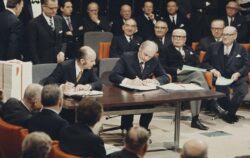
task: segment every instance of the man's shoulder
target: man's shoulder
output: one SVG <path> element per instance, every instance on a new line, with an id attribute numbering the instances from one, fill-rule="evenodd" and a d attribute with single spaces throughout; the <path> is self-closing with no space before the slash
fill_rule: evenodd
<path id="1" fill-rule="evenodd" d="M 3 108 L 3 109 L 7 108 L 18 107 L 23 108 L 22 103 L 21 101 L 15 98 L 10 98 L 4 103 Z"/>
<path id="2" fill-rule="evenodd" d="M 128 51 L 130 52 L 124 52 L 122 56 L 120 57 L 123 59 L 127 60 L 131 60 L 131 61 L 135 58 L 137 57 L 137 52 L 133 51 Z"/>

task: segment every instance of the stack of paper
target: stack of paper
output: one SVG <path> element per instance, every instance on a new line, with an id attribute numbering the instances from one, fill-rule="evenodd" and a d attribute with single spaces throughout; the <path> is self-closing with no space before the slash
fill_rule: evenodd
<path id="1" fill-rule="evenodd" d="M 120 84 L 121 87 L 123 87 L 134 90 L 138 90 L 142 91 L 153 90 L 157 89 L 156 85 L 152 85 L 151 83 L 151 85 L 137 86 L 133 86 L 124 84 Z"/>
<path id="2" fill-rule="evenodd" d="M 184 84 L 174 83 L 171 83 L 167 84 L 159 86 L 157 87 L 167 90 L 171 90 L 175 91 L 180 90 L 190 90 L 188 91 L 195 90 L 204 90 L 203 88 L 195 84 L 189 83 L 191 84 Z"/>
<path id="3" fill-rule="evenodd" d="M 0 64 L 0 89 L 3 89 L 4 100 L 5 102 L 8 98 L 13 97 L 19 99 L 21 99 L 23 96 L 25 89 L 28 85 L 32 83 L 32 63 L 30 62 L 23 62 L 15 60 L 10 60 L 12 61 L 1 61 Z"/>
<path id="4" fill-rule="evenodd" d="M 103 95 L 103 92 L 101 91 L 91 90 L 93 91 L 82 91 L 68 92 L 63 93 L 68 96 L 76 95 L 83 96 L 92 96 L 99 95 Z"/>
<path id="5" fill-rule="evenodd" d="M 218 77 L 215 84 L 217 85 L 224 86 L 230 85 L 235 81 L 232 79 L 228 79 L 224 77 Z"/>

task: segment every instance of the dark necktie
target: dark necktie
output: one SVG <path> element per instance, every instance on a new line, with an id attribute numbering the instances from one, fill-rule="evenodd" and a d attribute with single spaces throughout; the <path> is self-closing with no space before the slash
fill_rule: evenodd
<path id="1" fill-rule="evenodd" d="M 159 38 L 160 43 L 163 45 L 163 39 L 161 38 Z"/>
<path id="2" fill-rule="evenodd" d="M 49 18 L 49 23 L 52 30 L 53 32 L 55 29 L 55 27 L 54 26 L 52 17 Z"/>
<path id="3" fill-rule="evenodd" d="M 37 3 L 38 5 L 40 2 L 40 0 L 31 0 L 32 5 L 33 4 Z"/>
<path id="4" fill-rule="evenodd" d="M 172 17 L 172 21 L 175 26 L 175 19 L 173 15 Z"/>
<path id="5" fill-rule="evenodd" d="M 143 68 L 144 63 L 142 61 L 141 63 L 140 61 L 139 66 L 140 64 L 141 74 L 143 74 L 144 66 Z"/>
<path id="6" fill-rule="evenodd" d="M 73 31 L 73 28 L 70 17 L 66 17 L 68 25 L 69 30 L 72 31 Z"/>
<path id="7" fill-rule="evenodd" d="M 132 37 L 129 37 L 129 42 L 130 42 L 134 39 Z"/>
<path id="8" fill-rule="evenodd" d="M 232 26 L 233 22 L 233 17 L 230 17 L 230 21 L 229 26 Z"/>

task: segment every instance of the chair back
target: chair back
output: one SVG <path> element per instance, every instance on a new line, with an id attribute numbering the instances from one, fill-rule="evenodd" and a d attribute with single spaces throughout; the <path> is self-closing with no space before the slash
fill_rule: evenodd
<path id="1" fill-rule="evenodd" d="M 104 58 L 106 59 L 101 59 L 99 63 L 99 77 L 101 77 L 104 72 L 108 72 L 112 71 L 112 70 L 119 59 L 120 58 Z"/>
<path id="2" fill-rule="evenodd" d="M 99 43 L 102 42 L 111 42 L 112 38 L 113 38 L 113 34 L 110 32 L 87 32 L 85 33 L 84 34 L 84 44 L 85 46 L 89 46 L 93 49 L 94 49 L 97 54 L 97 57 L 99 57 L 98 53 L 99 49 Z"/>
<path id="3" fill-rule="evenodd" d="M 6 158 L 19 158 L 21 155 L 21 146 L 22 142 L 26 135 L 28 135 L 28 130 L 20 126 L 13 125 L 8 123 L 1 119 L 0 120 L 0 148 L 2 149 L 3 153 Z"/>
<path id="4" fill-rule="evenodd" d="M 100 42 L 99 45 L 98 58 L 99 60 L 105 58 L 109 58 L 110 49 L 111 43 L 112 42 Z"/>
<path id="5" fill-rule="evenodd" d="M 241 43 L 240 45 L 244 47 L 249 54 L 250 52 L 250 43 Z"/>
<path id="6" fill-rule="evenodd" d="M 42 81 L 42 80 L 50 75 L 56 67 L 58 65 L 55 63 L 48 63 L 44 64 L 40 64 L 34 65 L 32 67 L 32 75 L 33 73 L 32 82 L 34 83 L 38 83 L 43 84 Z"/>
<path id="7" fill-rule="evenodd" d="M 52 146 L 52 148 L 48 156 L 48 158 L 81 158 L 77 156 L 76 156 L 66 153 L 60 149 L 59 144 L 59 142 L 57 141 L 53 141 Z"/>

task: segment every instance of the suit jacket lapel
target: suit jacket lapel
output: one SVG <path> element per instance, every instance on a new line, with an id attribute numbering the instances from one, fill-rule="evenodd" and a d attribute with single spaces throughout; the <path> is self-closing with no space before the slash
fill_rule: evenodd
<path id="1" fill-rule="evenodd" d="M 31 18 L 35 17 L 33 16 L 32 5 L 30 0 L 26 0 L 27 4 L 26 2 L 28 10 L 28 11 L 31 16 Z"/>
<path id="2" fill-rule="evenodd" d="M 135 57 L 135 62 L 132 63 L 134 63 L 132 68 L 134 68 L 136 73 L 135 75 L 139 77 L 140 79 L 142 76 L 139 60 L 138 57 L 138 52 L 137 52 L 133 55 L 135 56 L 134 59 Z"/>
<path id="3" fill-rule="evenodd" d="M 75 82 L 73 83 L 77 83 L 76 80 L 76 73 L 75 64 L 75 60 L 72 60 L 72 63 L 69 65 L 71 65 L 70 68 L 69 72 L 70 70 L 69 74 L 70 72 L 70 76 L 72 80 L 73 81 Z"/>
<path id="4" fill-rule="evenodd" d="M 48 32 L 52 37 L 53 35 L 53 31 L 52 31 L 50 26 L 48 24 L 44 16 L 42 15 L 44 14 L 39 15 L 41 16 L 41 22 L 43 27 L 44 25 L 44 27 Z"/>
<path id="5" fill-rule="evenodd" d="M 235 49 L 235 44 L 233 44 L 233 46 L 229 55 L 229 58 L 226 64 L 229 65 L 230 65 L 230 64 L 232 61 L 234 57 L 235 55 L 236 57 L 236 53 L 237 53 Z"/>

